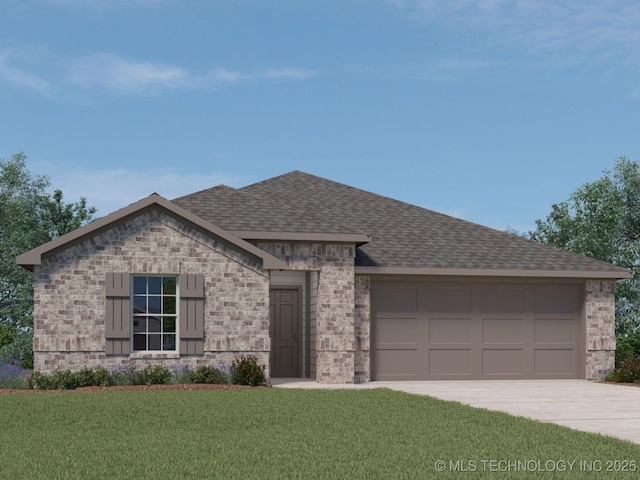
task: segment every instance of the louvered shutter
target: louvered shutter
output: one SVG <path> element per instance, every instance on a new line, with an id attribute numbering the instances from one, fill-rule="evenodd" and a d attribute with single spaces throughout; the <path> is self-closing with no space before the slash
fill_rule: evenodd
<path id="1" fill-rule="evenodd" d="M 105 286 L 106 306 L 105 323 L 106 345 L 106 355 L 130 354 L 130 275 L 127 273 L 107 273 Z"/>
<path id="2" fill-rule="evenodd" d="M 204 353 L 204 276 L 201 274 L 182 274 L 179 278 L 179 293 L 180 297 L 179 320 L 180 348 L 180 354 L 196 354 L 200 355 Z"/>

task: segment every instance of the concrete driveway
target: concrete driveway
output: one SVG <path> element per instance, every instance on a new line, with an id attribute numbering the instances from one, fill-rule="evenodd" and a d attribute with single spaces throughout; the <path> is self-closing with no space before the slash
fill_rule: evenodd
<path id="1" fill-rule="evenodd" d="M 475 407 L 504 412 L 545 422 L 554 423 L 579 430 L 613 436 L 640 444 L 640 387 L 598 383 L 581 380 L 452 381 L 381 382 L 377 381 L 359 385 L 324 385 L 311 381 L 299 379 L 273 379 L 274 386 L 286 388 L 353 388 L 357 389 L 386 388 L 415 394 L 426 395 L 445 400 L 458 402 Z"/>

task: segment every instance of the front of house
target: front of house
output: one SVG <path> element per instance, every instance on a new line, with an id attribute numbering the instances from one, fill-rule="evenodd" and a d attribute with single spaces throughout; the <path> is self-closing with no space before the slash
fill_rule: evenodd
<path id="1" fill-rule="evenodd" d="M 33 271 L 35 300 L 34 327 L 34 368 L 42 372 L 97 366 L 111 368 L 152 363 L 195 367 L 202 364 L 223 367 L 248 354 L 267 366 L 268 377 L 306 377 L 325 383 L 358 383 L 376 380 L 599 378 L 615 364 L 614 301 L 615 280 L 631 276 L 626 270 L 301 172 L 294 172 L 239 189 L 221 186 L 169 201 L 155 194 L 18 257 L 18 263 Z"/>

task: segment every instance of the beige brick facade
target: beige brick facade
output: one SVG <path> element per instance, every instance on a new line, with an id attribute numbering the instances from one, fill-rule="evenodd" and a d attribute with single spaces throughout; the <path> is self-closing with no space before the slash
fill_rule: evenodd
<path id="1" fill-rule="evenodd" d="M 271 347 L 269 309 L 270 273 L 251 255 L 214 238 L 156 208 L 130 218 L 46 256 L 34 271 L 35 296 L 34 339 L 35 370 L 49 372 L 55 369 L 76 369 L 98 365 L 113 368 L 162 363 L 167 366 L 195 366 L 203 364 L 219 367 L 229 366 L 234 359 L 251 354 L 268 367 Z M 362 383 L 370 380 L 371 281 L 367 275 L 355 275 L 355 245 L 340 243 L 283 242 L 259 242 L 256 246 L 285 262 L 286 270 L 312 273 L 306 276 L 298 275 L 306 284 L 303 291 L 308 293 L 309 336 L 304 351 L 309 351 L 309 369 L 313 378 L 322 383 Z M 203 274 L 205 283 L 204 355 L 183 355 L 177 353 L 135 353 L 127 355 L 107 355 L 105 351 L 105 275 L 111 272 L 138 274 Z M 614 366 L 615 344 L 615 280 L 587 280 L 584 292 L 585 371 L 587 380 L 597 380 Z"/>
<path id="2" fill-rule="evenodd" d="M 356 343 L 355 370 L 355 383 L 364 383 L 370 381 L 370 318 L 371 314 L 370 301 L 370 278 L 367 276 L 359 275 L 355 277 L 355 321 Z"/>
<path id="3" fill-rule="evenodd" d="M 213 366 L 229 365 L 233 360 L 243 355 L 255 355 L 260 363 L 269 364 L 270 339 L 269 334 L 269 274 L 257 263 L 238 251 L 216 241 L 170 216 L 152 210 L 111 228 L 46 258 L 34 271 L 35 314 L 34 352 L 35 369 L 46 373 L 55 369 L 73 369 L 101 365 L 109 368 L 150 363 L 161 363 L 167 366 L 209 364 Z M 185 356 L 174 353 L 141 353 L 119 356 L 105 355 L 105 274 L 109 272 L 128 272 L 132 274 L 164 274 L 203 273 L 205 278 L 205 336 L 204 355 Z"/>
<path id="4" fill-rule="evenodd" d="M 615 366 L 615 350 L 616 346 L 615 331 L 615 280 L 587 280 L 585 288 L 586 356 L 585 364 L 587 380 L 598 380 Z"/>
<path id="5" fill-rule="evenodd" d="M 316 364 L 316 381 L 323 383 L 355 383 L 355 352 L 356 348 L 355 325 L 355 290 L 354 286 L 355 272 L 355 245 L 342 244 L 301 243 L 287 242 L 283 243 L 258 243 L 259 248 L 285 261 L 288 270 L 318 271 L 318 279 L 315 316 L 316 326 L 316 342 L 315 346 Z"/>

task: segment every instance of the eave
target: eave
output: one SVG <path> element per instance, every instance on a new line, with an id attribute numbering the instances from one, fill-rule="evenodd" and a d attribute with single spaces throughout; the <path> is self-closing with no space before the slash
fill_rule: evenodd
<path id="1" fill-rule="evenodd" d="M 355 273 L 362 275 L 396 275 L 419 276 L 441 276 L 490 277 L 518 277 L 541 278 L 564 278 L 587 279 L 628 279 L 633 277 L 632 272 L 621 268 L 609 271 L 597 270 L 563 270 L 533 269 L 494 269 L 480 268 L 476 269 L 470 268 L 421 268 L 399 267 L 356 266 Z"/>

